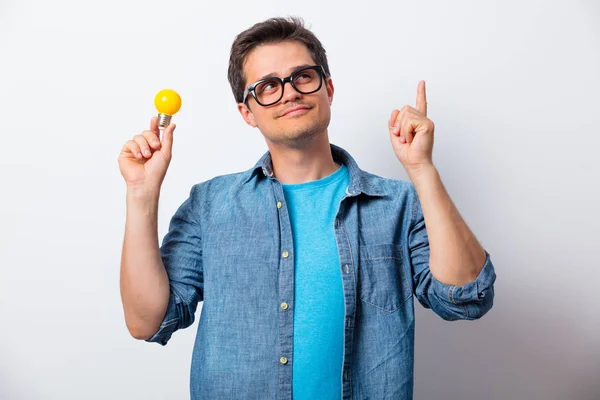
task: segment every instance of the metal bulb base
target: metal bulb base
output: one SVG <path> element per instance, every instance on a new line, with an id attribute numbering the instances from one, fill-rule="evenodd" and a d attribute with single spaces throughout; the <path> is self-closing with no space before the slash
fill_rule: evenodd
<path id="1" fill-rule="evenodd" d="M 158 115 L 158 124 L 159 128 L 163 128 L 167 127 L 170 123 L 171 119 L 171 117 L 172 116 L 160 113 Z"/>

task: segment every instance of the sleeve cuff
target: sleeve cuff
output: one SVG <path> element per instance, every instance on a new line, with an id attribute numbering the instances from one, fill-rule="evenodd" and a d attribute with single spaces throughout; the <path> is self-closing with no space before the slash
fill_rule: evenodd
<path id="1" fill-rule="evenodd" d="M 150 338 L 145 340 L 147 342 L 154 342 L 158 343 L 162 345 L 166 345 L 173 333 L 178 327 L 179 317 L 174 296 L 171 293 L 169 300 L 166 313 L 158 331 Z"/>
<path id="2" fill-rule="evenodd" d="M 456 304 L 462 304 L 474 302 L 481 302 L 490 293 L 496 278 L 495 270 L 489 254 L 486 250 L 486 260 L 484 266 L 475 280 L 462 286 L 447 285 L 440 282 L 432 275 L 434 283 L 435 292 L 441 295 L 443 294 L 442 298 L 446 298 L 449 303 Z"/>

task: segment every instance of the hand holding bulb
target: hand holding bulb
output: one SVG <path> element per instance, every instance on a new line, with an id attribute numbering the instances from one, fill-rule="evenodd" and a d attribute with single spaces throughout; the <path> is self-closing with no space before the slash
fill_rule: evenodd
<path id="1" fill-rule="evenodd" d="M 176 128 L 175 124 L 170 123 L 172 115 L 178 112 L 181 106 L 181 98 L 175 91 L 167 89 L 159 92 L 154 99 L 154 103 L 159 114 L 151 119 L 149 130 L 145 130 L 140 134 L 134 136 L 132 140 L 127 141 L 121 150 L 118 160 L 120 171 L 129 189 L 143 192 L 147 194 L 158 195 L 172 156 L 173 132 Z"/>

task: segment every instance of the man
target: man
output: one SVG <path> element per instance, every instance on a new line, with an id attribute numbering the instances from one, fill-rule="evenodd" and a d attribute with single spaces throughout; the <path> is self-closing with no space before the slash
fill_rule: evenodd
<path id="1" fill-rule="evenodd" d="M 168 125 L 160 142 L 155 117 L 149 129 L 125 144 L 118 161 L 127 185 L 127 218 L 121 268 L 121 292 L 127 326 L 133 337 L 165 345 L 174 331 L 191 326 L 198 301 L 203 301 L 191 368 L 191 398 L 200 399 L 411 399 L 413 391 L 414 315 L 413 293 L 422 304 L 447 320 L 478 319 L 492 307 L 495 272 L 489 256 L 466 225 L 445 190 L 432 160 L 434 125 L 427 117 L 425 81 L 418 84 L 416 106 L 393 111 L 389 121 L 390 141 L 411 182 L 387 179 L 365 172 L 345 150 L 328 142 L 328 129 L 334 88 L 323 45 L 298 19 L 275 18 L 259 23 L 237 36 L 232 46 L 228 76 L 240 113 L 246 123 L 261 130 L 269 150 L 247 171 L 220 176 L 193 186 L 189 197 L 177 210 L 159 249 L 157 234 L 157 208 L 160 188 L 170 161 L 175 125 Z"/>

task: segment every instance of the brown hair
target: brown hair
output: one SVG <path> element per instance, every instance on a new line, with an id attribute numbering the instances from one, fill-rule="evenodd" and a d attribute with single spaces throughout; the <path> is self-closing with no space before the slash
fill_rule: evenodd
<path id="1" fill-rule="evenodd" d="M 262 44 L 274 44 L 286 41 L 298 41 L 304 44 L 317 64 L 322 65 L 325 71 L 327 77 L 330 77 L 330 73 L 325 50 L 319 40 L 311 31 L 304 27 L 304 23 L 302 19 L 298 17 L 291 17 L 285 18 L 275 17 L 256 24 L 236 36 L 231 48 L 228 71 L 228 79 L 235 98 L 236 102 L 242 103 L 246 77 L 244 75 L 243 68 L 246 58 L 251 51 Z"/>

